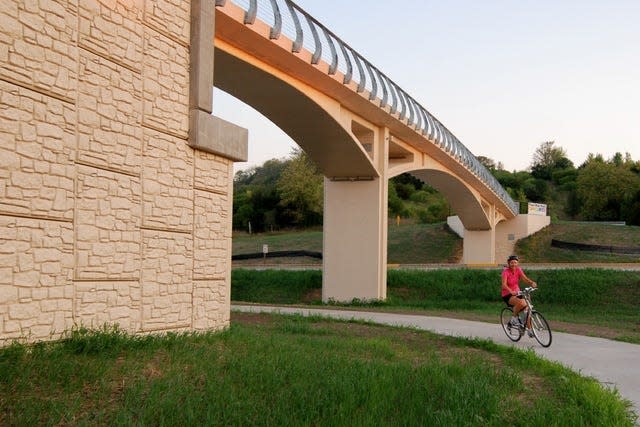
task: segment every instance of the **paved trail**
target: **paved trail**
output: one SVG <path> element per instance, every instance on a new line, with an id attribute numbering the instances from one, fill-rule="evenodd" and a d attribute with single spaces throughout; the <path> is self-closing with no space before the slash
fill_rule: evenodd
<path id="1" fill-rule="evenodd" d="M 513 343 L 507 338 L 499 324 L 416 315 L 374 312 L 267 306 L 232 305 L 232 310 L 250 312 L 279 312 L 285 314 L 320 315 L 341 319 L 353 319 L 371 321 L 376 323 L 400 326 L 409 326 L 446 335 L 490 339 L 497 343 L 524 349 L 532 348 L 539 356 L 558 362 L 584 375 L 593 377 L 607 386 L 617 388 L 622 396 L 633 403 L 635 412 L 640 416 L 640 345 L 558 332 L 554 332 L 552 345 L 548 348 L 543 348 L 532 338 L 524 337 L 517 343 Z"/>

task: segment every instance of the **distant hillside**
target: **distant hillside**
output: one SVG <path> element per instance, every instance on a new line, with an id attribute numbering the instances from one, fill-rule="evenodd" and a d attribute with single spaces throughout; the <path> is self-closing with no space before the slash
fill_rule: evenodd
<path id="1" fill-rule="evenodd" d="M 623 226 L 576 222 L 560 222 L 552 224 L 536 234 L 518 242 L 516 246 L 516 251 L 525 263 L 560 262 L 640 262 L 638 255 L 629 255 L 587 252 L 551 247 L 551 240 L 555 239 L 574 243 L 631 247 L 640 247 L 640 226 Z M 388 231 L 388 264 L 406 264 L 457 263 L 461 260 L 462 240 L 448 229 L 444 223 L 430 224 L 400 224 L 390 223 Z M 269 244 L 269 251 L 295 250 L 322 251 L 322 231 L 318 229 L 302 231 L 253 234 L 241 233 L 233 233 L 233 255 L 260 252 L 264 244 Z M 265 261 L 269 264 L 321 264 L 321 260 L 306 258 L 273 258 Z M 259 264 L 264 261 L 259 260 L 234 261 L 234 266 Z"/>
<path id="2" fill-rule="evenodd" d="M 410 224 L 404 223 L 398 226 L 394 223 L 389 225 L 388 232 L 388 264 L 456 263 L 460 261 L 462 250 L 462 240 L 452 232 L 448 228 L 444 223 L 428 224 Z M 308 230 L 308 231 L 249 234 L 240 232 L 233 235 L 233 255 L 256 252 L 262 252 L 263 244 L 268 244 L 269 251 L 299 250 L 322 251 L 322 230 Z M 267 259 L 269 264 L 280 264 L 287 263 L 321 264 L 321 260 L 316 260 L 311 258 L 293 259 L 289 258 L 283 259 Z M 234 261 L 234 266 L 253 264 L 264 262 L 261 260 Z"/>
<path id="3" fill-rule="evenodd" d="M 552 224 L 539 232 L 517 242 L 515 251 L 527 262 L 640 262 L 640 256 L 634 255 L 600 253 L 563 249 L 550 246 L 552 239 L 568 242 L 594 245 L 630 247 L 640 247 L 640 226 L 607 225 L 603 224 L 583 222 L 558 222 Z"/>

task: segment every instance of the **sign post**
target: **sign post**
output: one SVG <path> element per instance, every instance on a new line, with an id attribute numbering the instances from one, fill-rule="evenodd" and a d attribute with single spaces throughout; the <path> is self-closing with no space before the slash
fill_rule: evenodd
<path id="1" fill-rule="evenodd" d="M 534 203 L 528 203 L 528 214 L 533 215 L 546 216 L 547 214 L 547 206 L 546 204 Z"/>

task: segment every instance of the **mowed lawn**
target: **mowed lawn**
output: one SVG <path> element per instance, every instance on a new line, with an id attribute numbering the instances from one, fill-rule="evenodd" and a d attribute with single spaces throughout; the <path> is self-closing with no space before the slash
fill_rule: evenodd
<path id="1" fill-rule="evenodd" d="M 552 239 L 575 243 L 636 248 L 640 248 L 640 227 L 574 222 L 555 222 L 539 232 L 517 242 L 515 251 L 527 263 L 545 263 L 570 262 L 581 263 L 594 262 L 617 263 L 640 263 L 640 254 L 626 254 L 580 251 L 551 247 Z M 387 256 L 389 264 L 455 264 L 460 262 L 462 253 L 462 240 L 443 223 L 431 224 L 417 224 L 404 221 L 399 225 L 390 221 L 388 228 Z M 269 251 L 302 250 L 322 252 L 322 229 L 302 231 L 288 231 L 269 233 L 250 234 L 238 232 L 234 233 L 232 242 L 233 254 L 262 253 L 264 243 L 268 245 Z M 321 266 L 321 260 L 310 258 L 299 259 L 285 258 L 268 258 L 268 264 L 281 264 L 304 263 Z M 248 265 L 263 262 L 263 260 L 235 261 L 236 266 Z"/>
<path id="2" fill-rule="evenodd" d="M 77 330 L 60 342 L 27 346 L 16 344 L 0 350 L 0 425 L 183 426 L 200 425 L 223 426 L 399 426 L 536 425 L 632 426 L 635 418 L 628 405 L 616 393 L 557 364 L 539 359 L 531 352 L 524 352 L 485 341 L 443 337 L 423 331 L 353 322 L 340 322 L 321 318 L 233 313 L 231 327 L 223 332 L 130 337 L 115 330 L 93 331 Z"/>

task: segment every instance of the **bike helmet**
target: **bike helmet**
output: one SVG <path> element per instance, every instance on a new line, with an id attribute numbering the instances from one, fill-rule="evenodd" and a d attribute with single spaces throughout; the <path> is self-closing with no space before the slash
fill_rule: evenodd
<path id="1" fill-rule="evenodd" d="M 516 255 L 512 255 L 508 257 L 507 261 L 508 263 L 513 260 L 514 260 L 518 261 L 519 259 L 520 258 Z"/>

